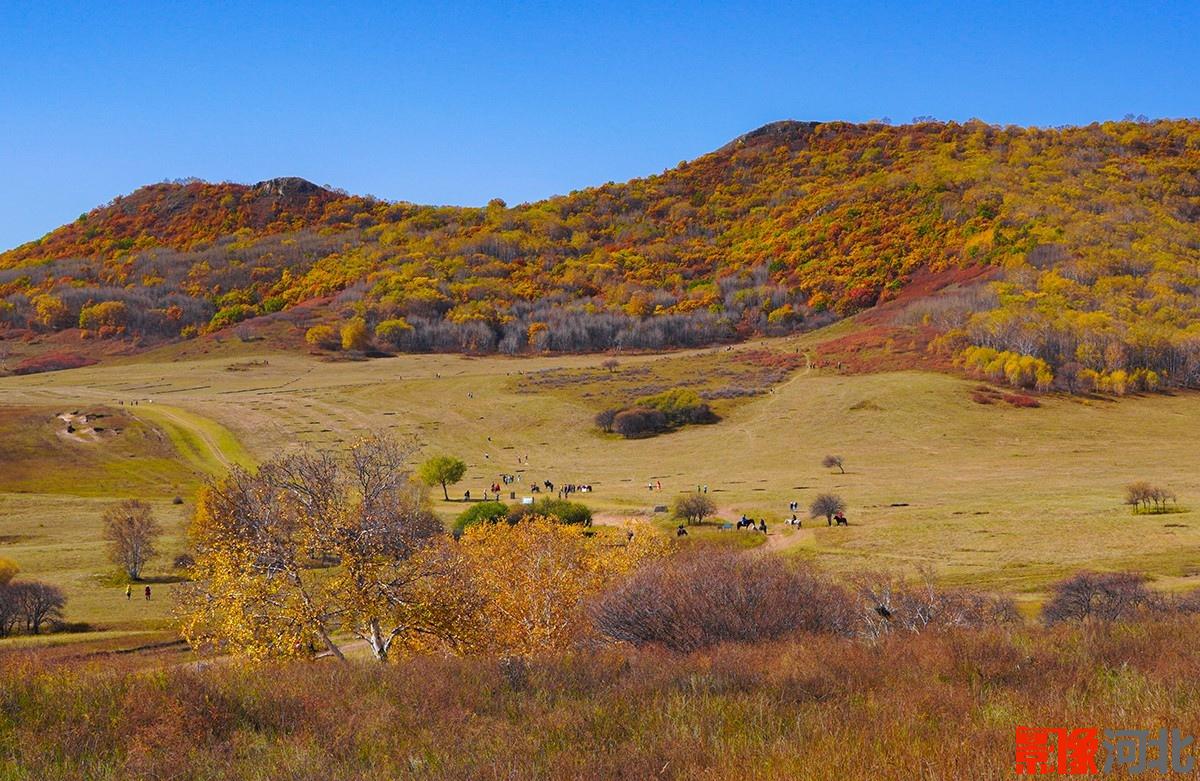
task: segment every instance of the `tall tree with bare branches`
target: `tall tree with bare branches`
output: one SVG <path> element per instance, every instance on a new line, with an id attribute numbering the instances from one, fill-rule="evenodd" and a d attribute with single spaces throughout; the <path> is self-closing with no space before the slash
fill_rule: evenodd
<path id="1" fill-rule="evenodd" d="M 130 579 L 139 580 L 145 564 L 156 555 L 156 542 L 162 533 L 162 528 L 155 518 L 151 506 L 139 500 L 125 500 L 107 509 L 103 516 L 103 536 L 107 544 L 110 559 L 124 570 Z"/>

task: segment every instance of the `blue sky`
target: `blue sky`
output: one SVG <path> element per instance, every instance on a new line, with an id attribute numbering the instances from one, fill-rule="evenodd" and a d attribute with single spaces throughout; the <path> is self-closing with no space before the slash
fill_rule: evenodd
<path id="1" fill-rule="evenodd" d="M 291 174 L 384 198 L 475 205 L 497 196 L 514 203 L 663 170 L 776 118 L 908 121 L 918 115 L 1037 125 L 1074 124 L 1138 114 L 1174 117 L 1200 115 L 1200 2 L 1076 2 L 586 3 L 348 3 L 340 9 L 324 3 L 0 3 L 0 249 L 17 245 L 139 185 L 184 176 L 249 182 Z"/>

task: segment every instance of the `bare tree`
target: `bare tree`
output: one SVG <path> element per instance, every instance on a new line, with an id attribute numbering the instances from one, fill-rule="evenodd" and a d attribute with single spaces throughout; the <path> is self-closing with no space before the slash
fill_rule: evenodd
<path id="1" fill-rule="evenodd" d="M 826 455 L 822 461 L 822 466 L 826 468 L 838 468 L 843 475 L 845 473 L 844 466 L 844 460 L 842 456 L 838 455 Z"/>
<path id="2" fill-rule="evenodd" d="M 841 497 L 835 494 L 820 494 L 813 501 L 810 506 L 810 517 L 814 518 L 827 517 L 827 525 L 832 525 L 832 520 L 834 515 L 840 512 L 844 512 L 846 508 L 846 503 Z"/>
<path id="3" fill-rule="evenodd" d="M 162 533 L 162 528 L 156 520 L 149 505 L 139 500 L 125 500 L 109 508 L 103 515 L 103 536 L 108 545 L 110 559 L 124 569 L 131 580 L 138 580 L 146 563 L 156 555 L 155 543 Z"/>
<path id="4" fill-rule="evenodd" d="M 22 582 L 7 586 L 16 592 L 16 600 L 27 631 L 38 635 L 46 623 L 52 621 L 61 621 L 66 599 L 62 591 L 55 586 L 38 582 Z"/>
<path id="5" fill-rule="evenodd" d="M 703 493 L 680 494 L 674 501 L 674 518 L 684 520 L 689 525 L 702 523 L 709 516 L 716 512 L 716 504 Z"/>
<path id="6" fill-rule="evenodd" d="M 595 423 L 603 432 L 608 433 L 612 432 L 615 419 L 618 412 L 616 409 L 606 409 L 596 414 L 594 419 Z"/>
<path id="7" fill-rule="evenodd" d="M 1145 576 L 1131 573 L 1109 573 L 1082 572 L 1054 585 L 1052 596 L 1043 608 L 1042 617 L 1048 625 L 1070 620 L 1096 619 L 1102 621 L 1116 621 L 1130 618 L 1152 602 L 1151 595 L 1145 584 Z"/>
<path id="8" fill-rule="evenodd" d="M 17 598 L 18 588 L 10 584 L 0 584 L 0 637 L 5 637 L 13 632 L 21 618 L 21 607 Z"/>
<path id="9" fill-rule="evenodd" d="M 1145 481 L 1137 481 L 1126 486 L 1125 503 L 1133 507 L 1135 513 L 1140 512 L 1144 508 L 1146 512 L 1162 513 L 1167 512 L 1167 503 L 1177 501 L 1175 492 L 1153 485 Z"/>
<path id="10" fill-rule="evenodd" d="M 1150 496 L 1153 488 L 1148 482 L 1142 481 L 1137 481 L 1126 486 L 1125 503 L 1133 507 L 1135 513 L 1139 512 L 1144 503 L 1148 505 Z"/>
<path id="11" fill-rule="evenodd" d="M 1019 620 L 1019 614 L 1011 598 L 970 591 L 941 589 L 936 586 L 932 570 L 921 568 L 919 583 L 907 583 L 890 574 L 865 574 L 855 578 L 855 589 L 863 608 L 859 616 L 859 631 L 866 639 L 876 639 L 894 631 L 915 633 L 956 628 L 976 628 Z"/>

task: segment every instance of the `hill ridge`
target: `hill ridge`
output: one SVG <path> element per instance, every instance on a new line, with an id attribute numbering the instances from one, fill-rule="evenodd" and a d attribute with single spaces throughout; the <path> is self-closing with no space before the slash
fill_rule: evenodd
<path id="1" fill-rule="evenodd" d="M 902 125 L 784 120 L 758 127 L 716 150 L 661 173 L 510 207 L 497 199 L 485 207 L 426 206 L 347 195 L 291 176 L 245 185 L 193 182 L 140 189 L 0 258 L 0 328 L 16 335 L 81 328 L 90 336 L 152 341 L 193 336 L 249 321 L 325 349 L 341 346 L 340 328 L 352 326 L 351 348 L 507 353 L 687 347 L 808 329 L 898 298 L 915 276 L 986 265 L 996 282 L 922 296 L 894 315 L 894 328 L 918 323 L 939 336 L 935 346 L 981 374 L 1024 387 L 1093 387 L 1114 392 L 1200 383 L 1200 122 L 1194 120 L 1122 121 L 1061 128 L 998 127 L 975 121 Z"/>

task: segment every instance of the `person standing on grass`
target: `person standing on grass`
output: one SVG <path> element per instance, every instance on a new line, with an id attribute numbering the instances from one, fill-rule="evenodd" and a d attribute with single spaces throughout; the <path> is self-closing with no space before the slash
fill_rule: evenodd
<path id="1" fill-rule="evenodd" d="M 151 600 L 151 588 L 148 584 L 144 590 L 145 598 L 146 602 Z"/>
<path id="2" fill-rule="evenodd" d="M 131 599 L 132 591 L 131 585 L 127 583 L 127 586 L 125 590 L 125 594 L 127 601 Z"/>

